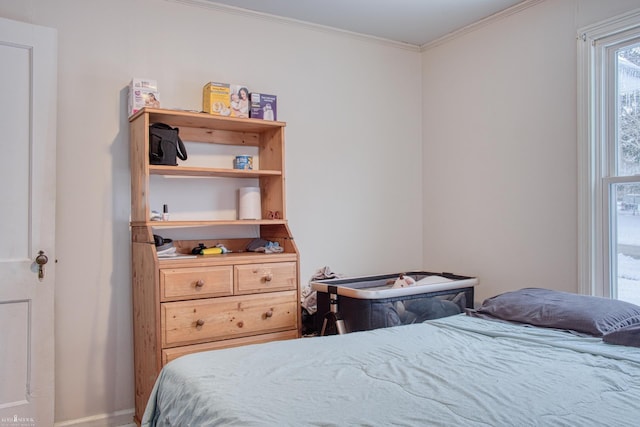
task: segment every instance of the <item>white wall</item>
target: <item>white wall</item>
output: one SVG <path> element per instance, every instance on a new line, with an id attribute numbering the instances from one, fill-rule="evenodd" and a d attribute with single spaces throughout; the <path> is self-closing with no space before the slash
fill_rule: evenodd
<path id="1" fill-rule="evenodd" d="M 423 155 L 424 267 L 448 270 L 478 276 L 481 282 L 476 295 L 479 300 L 501 292 L 528 286 L 539 286 L 577 292 L 577 174 L 576 37 L 578 28 L 639 7 L 639 0 L 547 0 L 518 13 L 425 50 L 422 56 L 423 72 Z"/>
<path id="2" fill-rule="evenodd" d="M 163 0 L 112 0 L 100 2 L 76 0 L 4 0 L 0 5 L 0 16 L 56 28 L 59 36 L 58 169 L 56 323 L 56 420 L 60 422 L 95 416 L 92 422 L 100 426 L 101 415 L 133 408 L 133 386 L 129 242 L 128 222 L 130 205 L 126 87 L 132 76 L 158 79 L 163 107 L 201 108 L 201 87 L 210 80 L 244 83 L 256 90 L 279 95 L 279 119 L 287 122 L 287 197 L 289 222 L 301 253 L 301 278 L 304 285 L 316 269 L 328 265 L 335 271 L 353 275 L 383 273 L 419 268 L 422 260 L 421 174 L 420 55 L 416 50 L 292 24 L 222 12 L 218 10 Z"/>
<path id="3" fill-rule="evenodd" d="M 5 0 L 0 3 L 0 16 L 55 28 L 59 31 L 58 169 L 56 323 L 56 421 L 61 422 L 90 417 L 85 424 L 101 425 L 102 414 L 126 413 L 133 405 L 133 386 L 128 218 L 129 214 L 128 131 L 125 87 L 132 76 L 158 79 L 164 107 L 200 108 L 201 87 L 208 80 L 236 81 L 279 96 L 279 117 L 287 123 L 287 187 L 288 217 L 301 253 L 301 277 L 304 284 L 316 269 L 325 265 L 349 275 L 382 273 L 421 268 L 477 275 L 481 279 L 480 297 L 526 285 L 552 285 L 559 289 L 576 290 L 576 183 L 575 28 L 640 6 L 638 0 L 550 0 L 422 53 L 343 34 L 163 0 L 112 0 L 101 2 L 74 0 Z"/>

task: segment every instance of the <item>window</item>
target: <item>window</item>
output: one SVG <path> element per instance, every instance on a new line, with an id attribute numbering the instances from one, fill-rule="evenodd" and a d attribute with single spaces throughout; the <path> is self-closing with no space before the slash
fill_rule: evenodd
<path id="1" fill-rule="evenodd" d="M 581 292 L 624 300 L 640 305 L 640 10 L 582 30 L 578 39 L 578 84 L 578 100 L 579 228 L 579 280 Z"/>

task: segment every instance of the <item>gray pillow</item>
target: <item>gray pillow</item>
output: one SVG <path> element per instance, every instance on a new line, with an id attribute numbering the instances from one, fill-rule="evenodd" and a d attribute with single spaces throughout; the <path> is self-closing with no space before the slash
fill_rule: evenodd
<path id="1" fill-rule="evenodd" d="M 539 326 L 570 330 L 588 334 L 599 337 L 607 333 L 629 325 L 640 324 L 640 306 L 635 305 L 627 302 L 600 297 L 581 295 L 571 293 L 539 288 L 526 288 L 520 290 L 504 293 L 485 300 L 480 308 L 467 312 L 471 316 L 506 320 Z"/>
<path id="2" fill-rule="evenodd" d="M 607 343 L 621 345 L 640 347 L 640 324 L 632 324 L 613 331 L 606 333 L 603 337 L 603 341 Z"/>

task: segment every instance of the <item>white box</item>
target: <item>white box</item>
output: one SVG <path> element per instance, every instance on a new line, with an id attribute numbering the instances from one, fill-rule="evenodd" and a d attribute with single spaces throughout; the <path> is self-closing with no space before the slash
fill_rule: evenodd
<path id="1" fill-rule="evenodd" d="M 132 115 L 144 107 L 155 108 L 160 108 L 160 104 L 158 88 L 156 80 L 137 78 L 133 78 L 129 84 L 128 109 L 129 115 Z"/>
<path id="2" fill-rule="evenodd" d="M 231 116 L 233 117 L 248 118 L 249 116 L 250 101 L 249 100 L 249 91 L 247 87 L 242 85 L 232 84 L 230 86 L 230 102 Z"/>

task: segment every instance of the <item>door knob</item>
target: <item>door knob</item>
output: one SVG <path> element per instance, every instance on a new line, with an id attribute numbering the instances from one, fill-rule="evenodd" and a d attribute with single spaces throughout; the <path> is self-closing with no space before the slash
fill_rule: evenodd
<path id="1" fill-rule="evenodd" d="M 44 265 L 48 263 L 48 258 L 41 249 L 36 257 L 35 261 L 38 266 L 38 278 L 43 280 L 44 276 Z"/>

